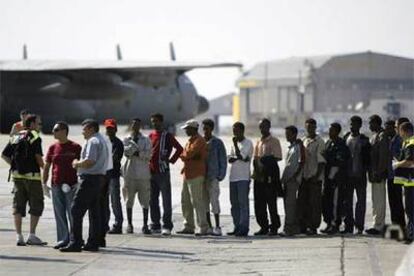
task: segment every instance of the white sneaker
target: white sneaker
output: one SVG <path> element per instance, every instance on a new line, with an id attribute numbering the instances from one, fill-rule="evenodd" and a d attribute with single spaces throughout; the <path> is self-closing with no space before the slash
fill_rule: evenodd
<path id="1" fill-rule="evenodd" d="M 206 232 L 206 235 L 213 235 L 213 228 L 208 228 Z"/>
<path id="2" fill-rule="evenodd" d="M 216 236 L 222 236 L 222 232 L 221 227 L 215 227 L 213 230 L 213 235 Z"/>
<path id="3" fill-rule="evenodd" d="M 25 246 L 26 244 L 24 240 L 24 239 L 23 235 L 19 234 L 18 233 L 16 240 L 16 245 L 19 246 Z"/>
<path id="4" fill-rule="evenodd" d="M 170 236 L 171 234 L 171 230 L 163 228 L 161 232 L 161 235 L 166 236 Z"/>
<path id="5" fill-rule="evenodd" d="M 31 245 L 47 245 L 47 242 L 44 242 L 38 237 L 34 234 L 29 234 L 28 238 L 26 242 L 26 244 Z"/>

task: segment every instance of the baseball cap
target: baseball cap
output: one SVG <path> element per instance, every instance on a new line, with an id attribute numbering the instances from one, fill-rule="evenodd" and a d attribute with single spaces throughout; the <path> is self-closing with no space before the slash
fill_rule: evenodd
<path id="1" fill-rule="evenodd" d="M 197 121 L 192 119 L 193 120 L 189 120 L 184 124 L 185 125 L 181 127 L 181 129 L 185 129 L 190 127 L 193 128 L 198 129 L 199 125 Z"/>
<path id="2" fill-rule="evenodd" d="M 107 119 L 104 121 L 104 125 L 107 129 L 108 127 L 117 128 L 117 124 L 115 119 Z"/>

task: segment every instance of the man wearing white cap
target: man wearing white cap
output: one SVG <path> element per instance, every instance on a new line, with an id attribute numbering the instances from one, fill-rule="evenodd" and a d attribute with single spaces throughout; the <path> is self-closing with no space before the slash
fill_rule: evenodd
<path id="1" fill-rule="evenodd" d="M 182 128 L 185 129 L 187 135 L 190 137 L 180 157 L 184 164 L 182 172 L 184 180 L 181 197 L 182 212 L 184 217 L 184 230 L 176 232 L 179 234 L 194 234 L 195 225 L 194 222 L 194 209 L 196 213 L 197 223 L 200 230 L 196 234 L 196 236 L 206 235 L 208 228 L 203 192 L 204 192 L 203 185 L 205 177 L 206 171 L 207 145 L 204 139 L 198 132 L 199 123 L 194 120 L 188 120 Z"/>

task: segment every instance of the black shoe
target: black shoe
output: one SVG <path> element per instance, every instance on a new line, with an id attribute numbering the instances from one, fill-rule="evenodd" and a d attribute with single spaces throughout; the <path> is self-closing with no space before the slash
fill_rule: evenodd
<path id="1" fill-rule="evenodd" d="M 99 242 L 98 243 L 98 247 L 104 247 L 102 248 L 106 247 L 106 240 L 104 239 Z"/>
<path id="2" fill-rule="evenodd" d="M 382 232 L 374 228 L 371 228 L 365 231 L 365 232 L 370 235 L 380 235 Z"/>
<path id="3" fill-rule="evenodd" d="M 152 233 L 150 229 L 149 229 L 147 225 L 144 225 L 142 228 L 142 233 L 145 235 L 151 235 Z"/>
<path id="4" fill-rule="evenodd" d="M 363 233 L 363 229 L 357 229 L 357 233 L 358 235 L 362 235 Z"/>
<path id="5" fill-rule="evenodd" d="M 78 246 L 72 243 L 69 243 L 69 245 L 63 248 L 59 248 L 60 252 L 65 252 L 63 253 L 70 252 L 81 252 L 82 250 L 81 246 Z"/>
<path id="6" fill-rule="evenodd" d="M 195 233 L 196 238 L 197 237 L 206 236 L 208 235 L 207 231 L 202 231 Z"/>
<path id="7" fill-rule="evenodd" d="M 275 230 L 270 230 L 267 235 L 270 236 L 277 236 L 278 234 L 278 230 L 277 229 Z"/>
<path id="8" fill-rule="evenodd" d="M 256 236 L 267 235 L 268 235 L 269 231 L 267 229 L 263 229 L 263 228 L 253 234 Z"/>
<path id="9" fill-rule="evenodd" d="M 353 229 L 351 228 L 345 228 L 344 230 L 340 231 L 340 234 L 353 234 Z M 361 232 L 362 234 L 362 231 Z"/>
<path id="10" fill-rule="evenodd" d="M 92 252 L 97 252 L 99 249 L 99 247 L 95 245 L 92 245 L 87 243 L 87 244 L 83 246 L 82 250 Z"/>
<path id="11" fill-rule="evenodd" d="M 236 232 L 235 235 L 237 237 L 247 237 L 248 235 L 248 233 L 244 232 Z"/>
<path id="12" fill-rule="evenodd" d="M 114 227 L 107 232 L 109 234 L 122 234 L 122 227 Z"/>
<path id="13" fill-rule="evenodd" d="M 23 241 L 17 241 L 16 245 L 19 246 L 26 246 L 26 243 Z"/>
<path id="14" fill-rule="evenodd" d="M 184 228 L 184 229 L 181 230 L 176 232 L 178 234 L 192 235 L 194 234 L 194 230 L 192 230 Z"/>
<path id="15" fill-rule="evenodd" d="M 333 235 L 337 233 L 338 233 L 339 230 L 338 227 L 334 226 L 332 226 L 327 233 L 329 235 Z"/>
<path id="16" fill-rule="evenodd" d="M 317 235 L 317 230 L 315 229 L 309 229 L 306 231 L 306 235 L 311 236 Z"/>
<path id="17" fill-rule="evenodd" d="M 57 249 L 63 248 L 67 246 L 68 246 L 69 243 L 67 242 L 60 242 L 58 243 L 52 248 Z"/>
<path id="18" fill-rule="evenodd" d="M 236 230 L 234 230 L 230 232 L 225 233 L 228 234 L 226 235 L 233 236 L 237 233 Z"/>

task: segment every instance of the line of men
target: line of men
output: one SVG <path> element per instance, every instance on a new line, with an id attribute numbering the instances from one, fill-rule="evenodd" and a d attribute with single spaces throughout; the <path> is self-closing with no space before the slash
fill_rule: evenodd
<path id="1" fill-rule="evenodd" d="M 234 229 L 228 235 L 247 236 L 249 232 L 249 202 L 250 180 L 254 179 L 254 206 L 256 219 L 260 229 L 254 235 L 277 235 L 281 224 L 277 208 L 277 196 L 284 199 L 285 219 L 283 235 L 291 236 L 302 233 L 315 236 L 321 223 L 321 213 L 327 227 L 321 231 L 330 234 L 338 232 L 343 221 L 345 225 L 342 233 L 353 233 L 355 227 L 360 235 L 364 229 L 367 176 L 372 184 L 373 227 L 365 231 L 369 234 L 382 234 L 385 226 L 385 183 L 388 179 L 388 192 L 392 222 L 405 228 L 405 220 L 401 185 L 405 186 L 405 208 L 408 219 L 406 238 L 410 243 L 413 239 L 413 214 L 414 142 L 412 124 L 402 117 L 397 122 L 398 135 L 394 127 L 394 122 L 388 121 L 383 130 L 381 118 L 376 115 L 370 117 L 369 126 L 374 135 L 369 139 L 361 133 L 362 119 L 354 115 L 350 120 L 350 132 L 340 139 L 341 126 L 334 122 L 329 129 L 329 139 L 326 143 L 316 134 L 317 124 L 313 118 L 305 122 L 306 136 L 303 140 L 297 139 L 298 131 L 295 126 L 286 126 L 286 138 L 290 145 L 287 152 L 285 168 L 280 178 L 278 162 L 283 159 L 279 140 L 270 134 L 271 122 L 267 119 L 262 119 L 259 124 L 261 137 L 254 147 L 251 140 L 244 137 L 244 124 L 240 122 L 234 123 L 232 144 L 228 156 L 222 140 L 213 135 L 214 122 L 208 119 L 203 121 L 204 138 L 198 133 L 199 123 L 193 120 L 187 121 L 183 128 L 190 139 L 183 149 L 174 136 L 164 129 L 162 113 L 150 116 L 154 131 L 147 137 L 141 133 L 140 118 L 132 119 L 130 126 L 130 134 L 122 141 L 116 137 L 117 125 L 114 119 L 104 120 L 107 137 L 100 134 L 98 121 L 87 119 L 82 124 L 85 143 L 83 147 L 68 139 L 69 127 L 65 122 L 57 122 L 52 131 L 57 142 L 49 147 L 44 163 L 39 133 L 41 124 L 39 115 L 28 114 L 23 122 L 24 130 L 18 131 L 4 150 L 2 156 L 10 165 L 14 184 L 13 206 L 18 245 L 35 244 L 45 244 L 35 233 L 37 224 L 44 208 L 43 195 L 49 196 L 50 190 L 47 184 L 51 167 L 52 196 L 57 228 L 57 243 L 54 247 L 63 252 L 95 251 L 106 246 L 105 234 L 121 234 L 123 221 L 120 191 L 124 195 L 128 222 L 127 233 L 133 233 L 132 212 L 136 194 L 142 208 L 143 216 L 142 234 L 159 233 L 170 236 L 172 228 L 171 185 L 169 166 L 180 158 L 184 163 L 181 202 L 184 226 L 177 234 L 222 235 L 220 224 L 219 182 L 225 178 L 228 162 L 230 166 L 230 200 Z M 22 219 L 25 215 L 27 201 L 30 207 L 31 221 L 30 234 L 25 242 L 21 229 Z M 85 244 L 82 237 L 82 221 L 87 210 L 89 215 L 89 237 Z M 115 224 L 109 229 L 109 198 L 115 218 Z M 162 225 L 159 202 L 160 193 L 162 197 L 163 210 Z M 358 196 L 354 215 L 353 204 L 354 190 Z M 215 228 L 211 224 L 210 205 L 215 219 Z M 120 188 L 120 176 L 124 177 L 124 188 Z M 121 160 L 124 155 L 127 159 L 121 167 Z M 148 224 L 149 214 L 153 223 Z M 43 167 L 43 178 L 39 172 Z M 199 231 L 195 227 L 194 215 Z M 250 172 L 251 162 L 254 170 Z"/>

